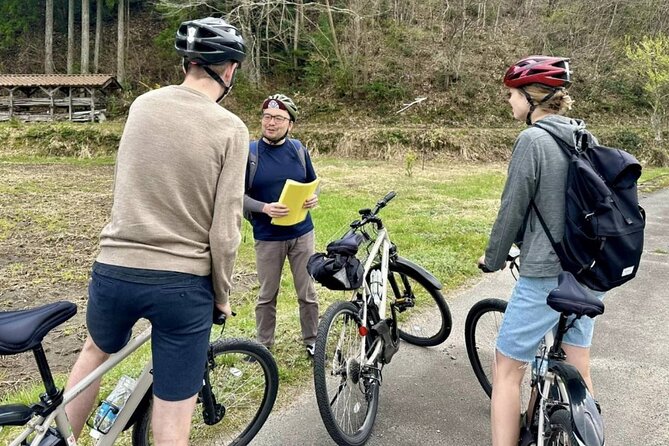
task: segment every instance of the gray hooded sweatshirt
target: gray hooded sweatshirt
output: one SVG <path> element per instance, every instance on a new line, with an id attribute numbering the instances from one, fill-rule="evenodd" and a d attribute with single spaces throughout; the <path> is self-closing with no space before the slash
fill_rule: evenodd
<path id="1" fill-rule="evenodd" d="M 485 266 L 492 271 L 501 269 L 505 262 L 510 248 L 514 242 L 520 247 L 520 274 L 529 277 L 540 277 L 557 276 L 562 270 L 559 260 L 535 213 L 530 207 L 530 203 L 533 198 L 555 241 L 560 241 L 563 235 L 565 212 L 565 193 L 569 159 L 549 134 L 540 128 L 530 127 L 520 133 L 515 143 L 508 170 L 508 175 L 501 199 L 501 205 L 485 253 Z M 555 115 L 550 115 L 538 121 L 538 125 L 548 129 L 570 145 L 574 145 L 576 132 L 586 127 L 582 121 Z"/>

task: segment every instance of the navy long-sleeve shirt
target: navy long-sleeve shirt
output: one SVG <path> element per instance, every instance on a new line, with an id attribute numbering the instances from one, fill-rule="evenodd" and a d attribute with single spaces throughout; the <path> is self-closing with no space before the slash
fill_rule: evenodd
<path id="1" fill-rule="evenodd" d="M 297 146 L 288 139 L 281 145 L 268 145 L 261 138 L 258 142 L 258 161 L 253 183 L 246 194 L 251 198 L 263 203 L 270 203 L 278 201 L 287 178 L 306 183 L 316 180 L 316 175 L 308 153 L 305 154 L 306 168 L 302 165 L 297 150 Z M 252 212 L 252 222 L 254 239 L 266 241 L 280 241 L 294 239 L 313 230 L 313 223 L 309 212 L 304 221 L 292 226 L 280 226 L 271 224 L 271 217 L 264 213 Z"/>

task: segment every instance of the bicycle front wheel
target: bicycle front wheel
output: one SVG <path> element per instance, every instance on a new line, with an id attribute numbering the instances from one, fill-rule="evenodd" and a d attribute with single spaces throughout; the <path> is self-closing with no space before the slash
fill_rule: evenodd
<path id="1" fill-rule="evenodd" d="M 314 380 L 316 397 L 321 417 L 329 434 L 338 445 L 353 446 L 364 444 L 371 434 L 378 408 L 379 390 L 379 376 L 377 368 L 364 365 L 361 356 L 364 344 L 365 356 L 375 347 L 375 342 L 370 340 L 370 335 L 364 337 L 359 334 L 359 308 L 351 302 L 336 302 L 328 308 L 319 325 L 314 358 Z"/>
<path id="2" fill-rule="evenodd" d="M 425 347 L 439 345 L 447 339 L 451 332 L 452 320 L 449 308 L 441 292 L 417 271 L 399 263 L 390 263 L 388 278 L 388 301 L 390 305 L 394 305 L 397 311 L 397 324 L 400 338 L 411 344 Z"/>
<path id="3" fill-rule="evenodd" d="M 492 375 L 496 351 L 496 339 L 507 305 L 506 301 L 499 299 L 484 299 L 475 304 L 468 313 L 465 324 L 465 343 L 470 363 L 479 382 L 489 398 L 492 393 Z"/>
<path id="4" fill-rule="evenodd" d="M 217 403 L 225 409 L 223 418 L 213 426 L 207 425 L 204 421 L 201 404 L 197 406 L 193 418 L 191 427 L 190 444 L 203 444 L 205 439 L 218 445 L 240 446 L 249 444 L 264 424 L 272 409 L 277 395 L 279 378 L 277 365 L 270 352 L 263 346 L 251 340 L 231 338 L 218 341 L 211 344 L 210 349 L 213 361 L 208 364 L 208 372 L 212 392 Z M 150 432 L 152 403 L 146 411 L 140 416 L 133 430 L 133 446 L 154 445 Z M 200 403 L 202 392 L 198 398 Z"/>

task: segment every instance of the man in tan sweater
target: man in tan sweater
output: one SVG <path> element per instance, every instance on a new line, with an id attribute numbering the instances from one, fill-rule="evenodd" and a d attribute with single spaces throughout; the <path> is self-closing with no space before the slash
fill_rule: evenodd
<path id="1" fill-rule="evenodd" d="M 221 19 L 207 18 L 182 23 L 176 35 L 176 50 L 183 58 L 185 81 L 180 85 L 161 88 L 139 96 L 131 106 L 118 151 L 111 218 L 100 237 L 100 253 L 93 267 L 87 312 L 88 338 L 68 380 L 69 389 L 129 341 L 132 327 L 138 319 L 145 318 L 152 322 L 153 386 L 154 397 L 152 422 L 155 445 L 187 445 L 194 406 L 203 379 L 214 305 L 225 314 L 231 315 L 229 298 L 233 266 L 239 244 L 245 169 L 248 154 L 249 136 L 247 128 L 238 117 L 217 104 L 231 88 L 235 70 L 245 57 L 245 45 L 237 30 Z M 75 435 L 79 435 L 100 387 L 91 386 L 66 407 Z"/>

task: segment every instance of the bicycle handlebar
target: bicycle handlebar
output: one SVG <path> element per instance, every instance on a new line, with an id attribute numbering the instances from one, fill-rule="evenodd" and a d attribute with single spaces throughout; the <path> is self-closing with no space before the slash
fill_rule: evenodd
<path id="1" fill-rule="evenodd" d="M 227 316 L 221 311 L 220 311 L 216 305 L 214 305 L 213 314 L 213 324 L 215 325 L 219 325 L 224 326 L 226 322 Z M 236 312 L 232 312 L 231 314 L 232 316 L 236 316 Z"/>
<path id="2" fill-rule="evenodd" d="M 396 193 L 394 191 L 390 191 L 381 199 L 377 202 L 375 207 L 372 211 L 369 208 L 361 209 L 357 212 L 361 215 L 362 219 L 354 221 L 350 224 L 351 228 L 356 229 L 361 227 L 371 222 L 376 223 L 378 228 L 382 227 L 381 219 L 377 217 L 378 212 L 388 204 L 392 199 L 396 197 Z"/>
<path id="3" fill-rule="evenodd" d="M 512 246 L 507 255 L 506 261 L 510 263 L 510 270 L 513 270 L 514 266 L 517 270 L 518 266 L 517 261 L 520 255 L 520 251 L 516 246 Z M 482 272 L 487 273 L 491 273 L 496 271 L 491 270 L 484 264 L 479 264 L 478 267 Z"/>
<path id="4" fill-rule="evenodd" d="M 392 200 L 396 195 L 395 191 L 390 191 L 389 193 L 385 195 L 382 199 L 377 202 L 374 210 L 372 213 L 372 215 L 376 216 L 378 212 L 388 204 L 388 202 Z"/>

